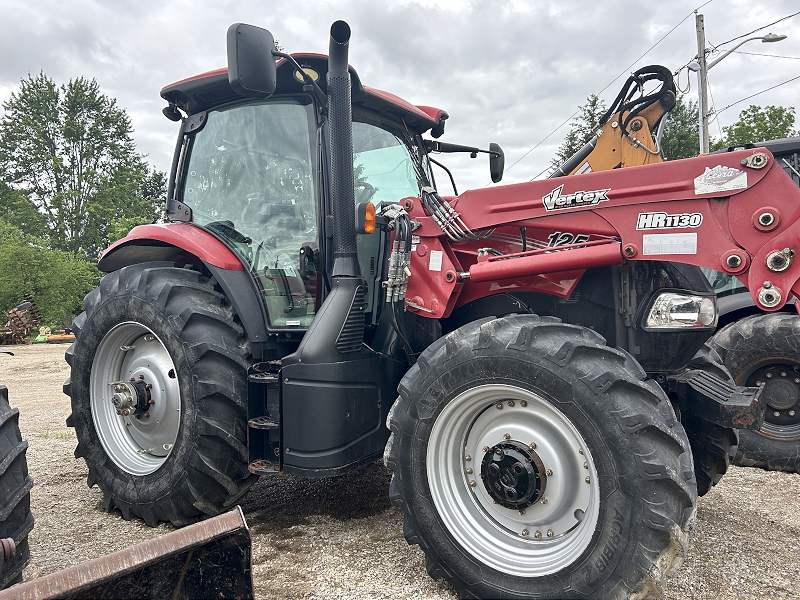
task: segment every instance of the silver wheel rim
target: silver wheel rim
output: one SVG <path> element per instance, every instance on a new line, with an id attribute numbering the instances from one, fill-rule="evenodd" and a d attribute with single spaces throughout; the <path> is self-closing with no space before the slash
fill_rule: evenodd
<path id="1" fill-rule="evenodd" d="M 498 571 L 519 577 L 539 577 L 558 572 L 577 560 L 590 544 L 599 516 L 599 493 L 598 478 L 593 459 L 581 434 L 564 414 L 541 396 L 520 388 L 508 385 L 482 385 L 461 393 L 446 406 L 437 418 L 430 435 L 427 452 L 427 478 L 433 501 L 445 526 L 461 547 L 482 563 Z M 481 461 L 487 447 L 492 447 L 508 438 L 526 444 L 535 443 L 536 452 L 549 472 L 544 497 L 522 513 L 495 503 L 480 478 Z"/>
<path id="2" fill-rule="evenodd" d="M 154 472 L 162 466 L 171 452 L 176 440 L 180 423 L 181 399 L 175 366 L 162 341 L 147 327 L 133 322 L 125 322 L 116 326 L 106 334 L 97 349 L 92 365 L 90 380 L 90 406 L 95 429 L 106 453 L 118 467 L 133 475 L 146 475 Z M 149 389 L 153 402 L 145 415 L 140 413 L 138 420 L 134 415 L 120 416 L 111 401 L 114 382 L 143 380 L 153 386 Z"/>

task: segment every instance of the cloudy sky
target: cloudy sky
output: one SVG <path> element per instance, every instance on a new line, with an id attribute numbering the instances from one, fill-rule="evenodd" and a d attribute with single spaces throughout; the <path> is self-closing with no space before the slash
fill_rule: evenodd
<path id="1" fill-rule="evenodd" d="M 268 28 L 287 52 L 327 52 L 329 24 L 342 18 L 352 27 L 350 62 L 366 85 L 394 92 L 413 103 L 443 107 L 451 115 L 443 141 L 486 147 L 491 140 L 500 143 L 506 152 L 507 182 L 530 180 L 545 170 L 569 127 L 563 125 L 592 92 L 611 102 L 628 73 L 646 64 L 662 64 L 674 72 L 697 54 L 694 9 L 704 13 L 708 46 L 721 45 L 720 52 L 739 43 L 721 44 L 799 11 L 798 0 L 673 0 L 657 2 L 652 0 L 470 0 L 234 0 L 130 0 L 0 0 L 0 100 L 5 101 L 26 75 L 43 71 L 60 84 L 76 76 L 95 77 L 104 93 L 116 98 L 131 116 L 138 148 L 156 168 L 167 171 L 178 126 L 162 117 L 159 90 L 169 83 L 225 65 L 225 32 L 232 22 L 245 22 Z M 715 108 L 719 109 L 800 75 L 800 14 L 753 34 L 780 33 L 790 36 L 778 44 L 749 43 L 714 67 L 708 75 Z M 711 127 L 712 136 L 720 136 L 720 127 L 731 124 L 749 104 L 796 106 L 800 88 L 799 79 L 723 110 Z M 444 157 L 454 170 L 461 190 L 489 183 L 487 160 L 452 155 Z M 696 75 L 681 72 L 679 87 L 692 83 L 689 98 L 697 99 Z"/>

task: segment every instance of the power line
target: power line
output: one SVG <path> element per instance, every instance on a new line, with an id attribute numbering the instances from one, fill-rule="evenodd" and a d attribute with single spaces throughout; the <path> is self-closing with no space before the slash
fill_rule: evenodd
<path id="1" fill-rule="evenodd" d="M 541 140 L 533 147 L 524 154 L 517 160 L 505 170 L 506 173 L 514 166 L 522 160 L 529 154 L 558 131 L 562 127 L 578 115 L 580 111 L 580 107 L 568 118 Z"/>
<path id="2" fill-rule="evenodd" d="M 707 83 L 709 94 L 711 98 L 711 105 L 714 112 L 716 113 L 716 109 L 712 91 L 711 86 L 709 81 L 707 81 Z M 723 134 L 722 131 L 721 126 L 718 120 L 717 119 L 718 128 L 720 135 L 721 138 Z"/>
<path id="3" fill-rule="evenodd" d="M 800 79 L 800 75 L 799 75 L 783 82 L 770 87 L 756 93 L 743 98 L 733 103 L 728 105 L 715 113 L 714 119 L 716 119 L 719 114 L 732 107 L 744 101 L 791 82 Z"/>
<path id="4" fill-rule="evenodd" d="M 634 61 L 595 95 L 599 96 L 621 77 L 628 73 L 633 66 L 657 46 L 697 11 L 714 1 L 708 0 L 691 12 Z M 573 119 L 579 113 L 580 107 L 578 110 L 529 150 L 521 157 L 506 169 L 506 173 L 534 150 L 558 131 L 562 127 Z"/>
<path id="5" fill-rule="evenodd" d="M 724 42 L 718 45 L 710 44 L 714 49 L 734 41 L 750 35 L 771 26 L 788 19 L 800 15 L 800 11 L 797 12 L 777 20 L 764 26 L 760 27 L 749 32 L 738 36 Z"/>
<path id="6" fill-rule="evenodd" d="M 757 53 L 742 51 L 734 51 L 733 53 L 739 54 L 743 54 L 755 56 L 761 56 L 775 58 L 791 59 L 796 60 L 800 60 L 800 57 L 796 57 L 779 55 L 765 54 L 761 53 Z"/>

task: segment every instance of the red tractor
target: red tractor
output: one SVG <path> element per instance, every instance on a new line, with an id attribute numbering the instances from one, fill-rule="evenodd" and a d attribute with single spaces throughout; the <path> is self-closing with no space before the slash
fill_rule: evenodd
<path id="1" fill-rule="evenodd" d="M 424 549 L 430 575 L 447 578 L 464 597 L 643 597 L 658 593 L 663 579 L 680 564 L 696 514 L 697 498 L 723 475 L 736 442 L 735 428 L 757 428 L 764 418 L 759 389 L 733 386 L 726 370 L 702 350 L 717 322 L 714 293 L 698 266 L 738 276 L 764 311 L 778 311 L 799 288 L 800 267 L 792 260 L 800 242 L 800 191 L 764 149 L 469 191 L 453 198 L 439 195 L 431 166 L 433 152 L 488 152 L 493 181 L 502 177 L 503 155 L 498 145 L 482 150 L 422 138 L 442 136 L 448 114 L 363 85 L 346 58 L 351 29 L 341 20 L 331 26 L 330 55 L 279 53 L 269 31 L 238 23 L 228 30 L 228 67 L 164 87 L 165 115 L 180 124 L 167 201 L 168 224 L 139 226 L 100 255 L 99 268 L 108 274 L 84 302 L 85 312 L 73 323 L 77 339 L 66 355 L 72 371 L 64 391 L 71 396 L 78 455 L 89 464 L 89 480 L 124 517 L 185 524 L 234 505 L 259 475 L 335 476 L 382 457 L 393 473 L 389 497 L 405 514 L 404 536 Z"/>

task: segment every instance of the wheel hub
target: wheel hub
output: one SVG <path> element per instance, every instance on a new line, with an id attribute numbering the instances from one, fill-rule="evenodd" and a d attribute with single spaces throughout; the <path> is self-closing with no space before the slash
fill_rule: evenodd
<path id="1" fill-rule="evenodd" d="M 504 441 L 490 448 L 485 454 L 481 463 L 481 477 L 487 491 L 494 501 L 506 508 L 520 510 L 531 506 L 543 496 L 548 481 L 542 459 L 528 446 L 516 441 Z"/>
<path id="2" fill-rule="evenodd" d="M 778 380 L 767 385 L 765 391 L 766 401 L 768 405 L 775 409 L 782 410 L 788 409 L 795 405 L 797 401 L 797 390 L 795 384 L 786 381 Z"/>
<path id="3" fill-rule="evenodd" d="M 762 368 L 753 373 L 748 379 L 748 385 L 754 385 L 763 387 L 763 398 L 768 407 L 765 416 L 765 423 L 783 427 L 800 425 L 800 373 L 794 365 L 773 364 Z"/>
<path id="4" fill-rule="evenodd" d="M 146 414 L 150 407 L 154 402 L 151 397 L 150 390 L 152 386 L 142 380 L 129 383 L 119 381 L 111 384 L 114 392 L 111 401 L 115 408 L 118 415 L 125 416 Z"/>

